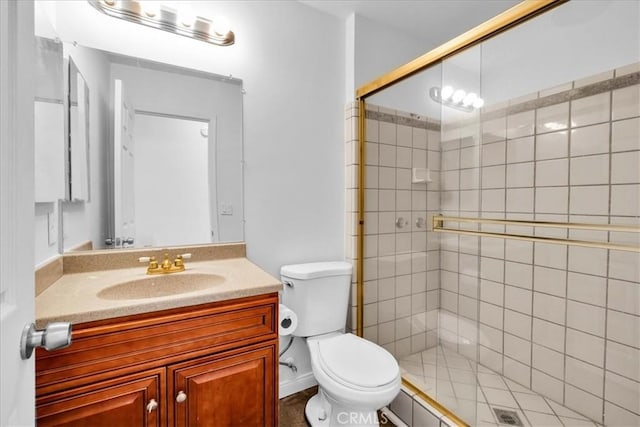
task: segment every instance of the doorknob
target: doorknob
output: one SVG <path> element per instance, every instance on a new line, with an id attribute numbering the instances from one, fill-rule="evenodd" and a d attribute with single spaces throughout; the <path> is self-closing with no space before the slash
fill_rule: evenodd
<path id="1" fill-rule="evenodd" d="M 33 352 L 34 348 L 38 347 L 42 347 L 49 351 L 66 347 L 71 344 L 71 335 L 72 325 L 68 322 L 52 322 L 47 325 L 44 330 L 37 331 L 33 323 L 26 325 L 23 330 L 21 338 L 20 353 L 23 360 L 29 359 Z"/>

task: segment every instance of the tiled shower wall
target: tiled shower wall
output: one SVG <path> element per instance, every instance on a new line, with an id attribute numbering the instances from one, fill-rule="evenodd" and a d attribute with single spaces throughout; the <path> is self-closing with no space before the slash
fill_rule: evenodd
<path id="1" fill-rule="evenodd" d="M 427 222 L 430 213 L 439 211 L 440 128 L 436 122 L 413 114 L 367 105 L 366 118 L 365 246 L 364 251 L 364 337 L 381 345 L 397 357 L 420 351 L 437 343 L 437 313 L 439 298 L 439 245 Z M 358 105 L 348 105 L 347 110 L 346 160 L 347 164 L 347 243 L 347 254 L 355 263 L 356 249 L 358 146 Z M 412 184 L 412 168 L 430 168 L 433 182 Z M 353 282 L 351 327 L 355 330 L 356 286 Z"/>
<path id="2" fill-rule="evenodd" d="M 445 235 L 441 239 L 440 341 L 505 376 L 601 423 L 612 425 L 640 425 L 640 262 L 638 253 L 492 238 Z M 441 156 L 441 209 L 444 214 L 490 218 L 592 223 L 640 224 L 640 66 L 636 64 L 563 85 L 482 110 L 481 122 L 460 124 L 457 130 L 445 125 Z M 565 238 L 638 244 L 638 234 L 558 229 L 536 230 L 535 234 Z M 534 233 L 531 228 L 484 226 L 481 230 L 523 234 Z M 479 332 L 474 328 L 476 320 L 480 321 Z M 479 341 L 479 352 L 472 344 Z"/>

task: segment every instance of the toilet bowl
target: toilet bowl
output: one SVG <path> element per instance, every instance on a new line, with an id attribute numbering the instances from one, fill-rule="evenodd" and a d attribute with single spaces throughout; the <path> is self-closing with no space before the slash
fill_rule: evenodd
<path id="1" fill-rule="evenodd" d="M 377 410 L 389 404 L 396 396 L 400 390 L 401 378 L 399 367 L 394 357 L 380 346 L 351 334 L 334 333 L 307 339 L 313 373 L 319 386 L 319 393 L 308 402 L 305 411 L 306 418 L 312 426 L 378 426 Z"/>
<path id="2" fill-rule="evenodd" d="M 337 426 L 378 426 L 377 410 L 389 404 L 400 391 L 401 380 L 400 369 L 394 357 L 380 346 L 350 333 L 344 333 L 351 283 L 351 264 L 344 262 L 326 262 L 282 266 L 281 277 L 284 284 L 283 303 L 297 314 L 298 324 L 293 335 L 306 339 L 310 355 L 312 370 L 319 387 L 318 393 L 307 402 L 304 414 L 312 427 Z"/>

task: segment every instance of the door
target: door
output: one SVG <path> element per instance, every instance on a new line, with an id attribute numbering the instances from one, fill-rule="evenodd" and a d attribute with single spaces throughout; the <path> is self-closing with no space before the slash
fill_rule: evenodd
<path id="1" fill-rule="evenodd" d="M 0 1 L 0 107 L 0 343 L 0 426 L 23 426 L 34 425 L 34 357 L 22 361 L 19 350 L 22 331 L 25 325 L 34 321 L 34 96 L 34 2 Z"/>
<path id="2" fill-rule="evenodd" d="M 37 427 L 55 426 L 60 427 L 103 427 L 124 426 L 157 427 L 164 425 L 164 416 L 165 406 L 163 396 L 165 368 L 161 368 L 144 374 L 140 374 L 124 377 L 58 393 L 47 395 L 46 399 L 39 399 L 37 410 Z"/>
<path id="3" fill-rule="evenodd" d="M 274 364 L 275 358 L 275 344 L 234 354 L 227 353 L 170 366 L 168 370 L 169 385 L 168 404 L 170 425 L 188 427 L 205 427 L 209 426 L 267 427 L 276 425 L 276 384 Z"/>
<path id="4" fill-rule="evenodd" d="M 131 103 L 127 98 L 125 89 L 121 80 L 115 79 L 114 84 L 114 203 L 115 238 L 125 245 L 135 243 L 136 230 L 134 201 L 135 201 L 134 169 L 135 165 L 135 140 L 133 135 L 135 122 L 135 112 Z"/>
<path id="5" fill-rule="evenodd" d="M 209 161 L 210 154 L 208 130 L 208 122 L 201 119 L 164 114 L 136 111 L 134 136 L 136 151 L 136 158 L 134 186 L 135 190 L 136 242 L 139 246 L 169 246 L 195 244 L 211 242 L 214 235 L 210 207 L 210 177 L 211 168 Z"/>

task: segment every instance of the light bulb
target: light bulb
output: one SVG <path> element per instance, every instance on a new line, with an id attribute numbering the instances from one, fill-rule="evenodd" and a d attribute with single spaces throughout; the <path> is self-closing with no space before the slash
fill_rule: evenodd
<path id="1" fill-rule="evenodd" d="M 143 1 L 145 2 L 141 2 L 141 7 L 144 14 L 149 17 L 153 18 L 154 17 L 158 17 L 159 19 L 160 11 L 160 5 L 158 2 L 154 1 Z"/>
<path id="2" fill-rule="evenodd" d="M 474 108 L 479 109 L 483 107 L 485 102 L 482 98 L 479 97 L 475 99 L 472 104 Z"/>
<path id="3" fill-rule="evenodd" d="M 462 105 L 466 107 L 471 105 L 478 97 L 477 96 L 475 93 L 471 92 L 466 95 L 462 101 Z"/>
<path id="4" fill-rule="evenodd" d="M 213 22 L 212 29 L 213 32 L 218 35 L 223 36 L 227 34 L 231 31 L 230 23 L 228 19 L 226 17 L 222 16 L 221 17 L 215 18 Z"/>
<path id="5" fill-rule="evenodd" d="M 453 94 L 452 98 L 451 98 L 454 103 L 458 103 L 463 100 L 463 99 L 466 95 L 466 93 L 464 90 L 460 89 L 457 89 Z"/>
<path id="6" fill-rule="evenodd" d="M 453 92 L 454 92 L 452 87 L 447 85 L 448 86 L 444 86 L 441 91 L 441 99 L 444 100 L 442 101 L 447 100 L 452 96 Z"/>

